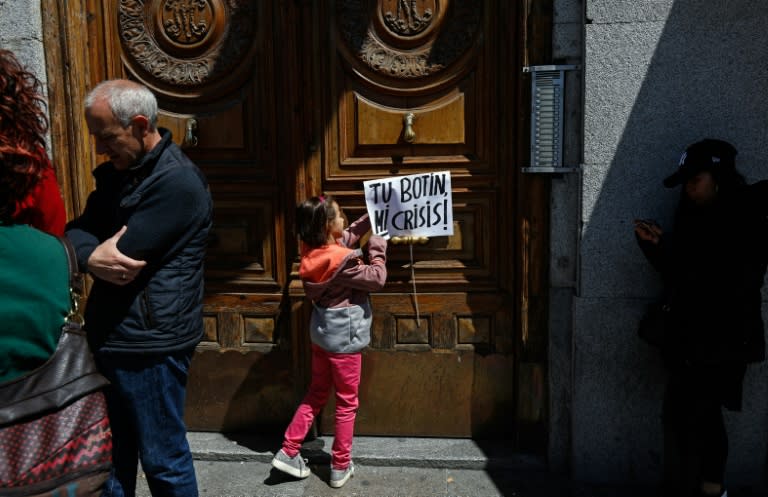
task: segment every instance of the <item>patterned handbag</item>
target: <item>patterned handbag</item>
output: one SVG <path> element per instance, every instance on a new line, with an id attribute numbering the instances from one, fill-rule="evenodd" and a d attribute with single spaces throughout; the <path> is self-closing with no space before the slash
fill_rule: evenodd
<path id="1" fill-rule="evenodd" d="M 111 469 L 112 438 L 102 389 L 109 383 L 97 371 L 82 326 L 83 322 L 79 309 L 79 301 L 83 286 L 82 276 L 78 271 L 73 249 L 66 239 L 60 238 L 67 252 L 70 272 L 71 311 L 64 324 L 55 352 L 43 365 L 19 378 L 0 384 L 0 493 L 2 497 L 30 496 L 63 497 L 98 497 Z"/>

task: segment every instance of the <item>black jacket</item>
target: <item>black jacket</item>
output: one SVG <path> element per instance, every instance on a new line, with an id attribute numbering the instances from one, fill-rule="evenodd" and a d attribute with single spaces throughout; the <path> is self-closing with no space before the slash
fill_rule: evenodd
<path id="1" fill-rule="evenodd" d="M 87 260 L 97 245 L 113 236 L 124 224 L 128 229 L 118 242 L 118 249 L 127 256 L 148 262 L 131 284 L 122 287 L 94 278 L 85 313 L 85 324 L 93 348 L 114 351 L 164 353 L 192 347 L 198 343 L 202 335 L 203 267 L 207 240 L 212 220 L 212 202 L 206 180 L 201 172 L 173 142 L 169 131 L 160 128 L 162 140 L 134 167 L 127 171 L 117 171 L 111 162 L 103 163 L 94 170 L 96 189 L 90 194 L 83 214 L 67 225 L 66 234 L 75 246 L 80 266 L 87 269 Z"/>
<path id="2" fill-rule="evenodd" d="M 664 233 L 658 245 L 640 240 L 640 245 L 647 258 L 663 277 L 675 325 L 675 344 L 670 356 L 696 363 L 710 364 L 728 362 L 756 362 L 765 359 L 765 343 L 761 307 L 761 290 L 768 260 L 768 180 L 751 185 L 739 187 L 727 195 L 721 194 L 712 206 L 679 210 L 673 233 Z"/>

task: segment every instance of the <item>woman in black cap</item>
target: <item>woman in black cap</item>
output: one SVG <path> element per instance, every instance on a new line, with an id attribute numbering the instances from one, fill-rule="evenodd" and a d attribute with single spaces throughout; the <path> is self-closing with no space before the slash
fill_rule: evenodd
<path id="1" fill-rule="evenodd" d="M 669 495 L 725 496 L 724 475 L 728 450 L 728 441 L 721 407 L 734 411 L 741 411 L 743 380 L 747 363 L 765 360 L 764 330 L 761 312 L 761 293 L 768 257 L 768 180 L 749 185 L 735 167 L 736 148 L 721 140 L 705 139 L 688 147 L 682 156 L 677 171 L 663 181 L 666 187 L 682 186 L 672 232 L 665 232 L 654 222 L 635 220 L 635 233 L 645 256 L 662 276 L 670 308 L 671 329 L 662 351 L 669 374 L 663 409 L 665 444 L 665 488 Z"/>

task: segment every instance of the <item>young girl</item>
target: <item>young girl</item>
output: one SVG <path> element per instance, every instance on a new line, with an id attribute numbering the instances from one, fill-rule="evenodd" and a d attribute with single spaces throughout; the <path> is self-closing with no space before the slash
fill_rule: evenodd
<path id="1" fill-rule="evenodd" d="M 379 236 L 371 236 L 368 242 L 368 263 L 364 262 L 362 250 L 352 248 L 370 228 L 370 220 L 366 214 L 344 230 L 345 219 L 339 206 L 330 196 L 311 197 L 298 206 L 296 213 L 297 232 L 301 242 L 301 260 L 299 273 L 307 296 L 313 305 L 310 327 L 312 346 L 312 379 L 308 392 L 297 409 L 286 431 L 282 448 L 274 457 L 272 464 L 275 468 L 298 478 L 306 478 L 311 473 L 299 453 L 301 445 L 315 418 L 327 400 L 331 386 L 335 389 L 336 410 L 335 415 L 335 434 L 332 452 L 330 487 L 337 488 L 343 486 L 354 472 L 351 454 L 354 424 L 358 403 L 358 389 L 361 372 L 361 351 L 370 342 L 371 310 L 368 292 L 380 290 L 386 282 L 386 240 Z"/>

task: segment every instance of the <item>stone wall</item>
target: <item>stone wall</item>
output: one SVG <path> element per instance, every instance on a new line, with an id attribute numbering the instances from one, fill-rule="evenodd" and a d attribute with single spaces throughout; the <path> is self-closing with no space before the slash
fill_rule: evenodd
<path id="1" fill-rule="evenodd" d="M 0 0 L 0 48 L 12 51 L 26 67 L 38 77 L 43 84 L 44 88 L 47 80 L 46 75 L 42 28 L 42 22 L 40 5 L 39 1 L 21 0 Z"/>
<path id="2" fill-rule="evenodd" d="M 645 303 L 659 293 L 659 280 L 638 249 L 632 231 L 634 217 L 651 218 L 668 227 L 679 190 L 663 189 L 662 179 L 674 170 L 685 146 L 707 136 L 728 140 L 738 148 L 737 166 L 751 181 L 768 177 L 768 104 L 764 97 L 768 88 L 768 37 L 764 34 L 768 18 L 768 4 L 746 0 L 651 0 L 586 0 L 584 27 L 584 97 L 583 166 L 580 222 L 572 228 L 579 231 L 579 277 L 572 313 L 572 464 L 574 475 L 584 480 L 641 481 L 656 479 L 662 463 L 660 413 L 664 374 L 655 351 L 637 339 L 635 329 Z M 727 481 L 734 485 L 759 485 L 764 480 L 768 434 L 768 386 L 766 365 L 754 365 L 747 372 L 744 411 L 726 416 L 731 439 Z"/>

